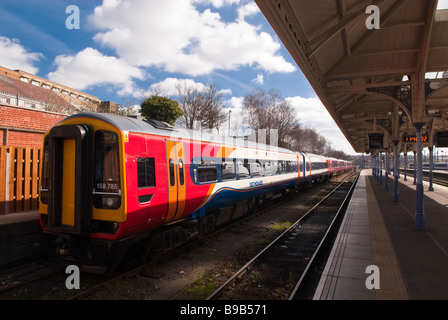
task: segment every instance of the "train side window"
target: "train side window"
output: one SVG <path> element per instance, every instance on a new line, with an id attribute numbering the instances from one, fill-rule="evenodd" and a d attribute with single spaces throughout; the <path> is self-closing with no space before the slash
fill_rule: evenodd
<path id="1" fill-rule="evenodd" d="M 104 209 L 118 209 L 121 205 L 120 174 L 119 143 L 118 135 L 116 133 L 108 131 L 98 130 L 95 134 L 94 158 L 95 168 L 94 166 L 95 178 L 94 193 L 95 195 L 93 200 L 95 208 Z"/>
<path id="2" fill-rule="evenodd" d="M 293 161 L 288 161 L 287 163 L 287 167 L 289 166 L 288 172 L 294 173 L 297 172 L 298 169 L 297 162 Z"/>
<path id="3" fill-rule="evenodd" d="M 211 182 L 216 182 L 217 180 L 217 169 L 215 168 L 199 168 L 198 171 L 198 182 L 202 183 Z"/>
<path id="4" fill-rule="evenodd" d="M 261 175 L 261 166 L 259 161 L 255 161 L 257 162 L 250 162 L 249 164 L 250 168 L 250 172 L 253 178 L 256 177 L 260 177 Z"/>
<path id="5" fill-rule="evenodd" d="M 273 175 L 281 173 L 279 171 L 279 166 L 277 161 L 271 161 L 271 174 Z"/>
<path id="6" fill-rule="evenodd" d="M 292 162 L 290 161 L 286 161 L 286 172 L 289 173 L 293 172 Z"/>
<path id="7" fill-rule="evenodd" d="M 287 173 L 288 171 L 286 167 L 286 161 L 282 160 L 280 160 L 279 163 L 279 172 L 280 174 Z"/>
<path id="8" fill-rule="evenodd" d="M 222 180 L 228 180 L 235 179 L 236 177 L 235 164 L 233 160 L 234 159 L 222 159 L 221 166 L 221 174 Z"/>
<path id="9" fill-rule="evenodd" d="M 179 181 L 180 185 L 184 185 L 184 172 L 183 163 L 182 159 L 179 159 Z"/>
<path id="10" fill-rule="evenodd" d="M 195 177 L 194 178 L 195 183 L 201 183 L 216 182 L 218 177 L 217 172 L 217 164 L 215 159 L 194 158 L 193 161 L 193 166 L 192 166 Z M 197 169 L 197 174 L 196 172 Z"/>
<path id="11" fill-rule="evenodd" d="M 156 186 L 155 179 L 155 163 L 154 158 L 138 158 L 137 161 L 137 166 L 138 184 L 138 188 L 149 188 L 154 187 Z"/>
<path id="12" fill-rule="evenodd" d="M 175 185 L 175 171 L 174 160 L 175 159 L 171 158 L 169 160 L 169 165 L 170 181 L 170 185 L 173 186 Z"/>
<path id="13" fill-rule="evenodd" d="M 250 178 L 250 168 L 249 164 L 248 159 L 243 159 L 245 160 L 238 159 L 240 160 L 237 160 L 239 175 L 239 179 L 245 179 Z"/>
<path id="14" fill-rule="evenodd" d="M 263 176 L 270 176 L 271 174 L 271 168 L 270 161 L 265 161 L 263 164 Z"/>

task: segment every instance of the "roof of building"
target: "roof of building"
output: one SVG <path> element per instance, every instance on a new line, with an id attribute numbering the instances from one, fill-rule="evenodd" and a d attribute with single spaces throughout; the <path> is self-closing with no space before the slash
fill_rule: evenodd
<path id="1" fill-rule="evenodd" d="M 448 82 L 443 75 L 448 69 L 448 10 L 437 10 L 437 1 L 405 0 L 308 0 L 304 1 L 282 0 L 255 0 L 263 13 L 308 80 L 336 123 L 357 152 L 368 152 L 367 135 L 373 132 L 385 133 L 385 148 L 390 148 L 393 140 L 397 141 L 405 134 L 415 133 L 414 123 L 426 123 L 424 130 L 430 132 L 447 129 L 448 111 Z M 376 18 L 372 8 L 378 8 L 378 30 L 369 25 L 370 17 Z M 436 79 L 429 79 L 428 72 L 436 75 Z M 413 149 L 412 145 L 407 146 L 401 145 L 407 150 Z"/>
<path id="2" fill-rule="evenodd" d="M 4 92 L 8 93 L 22 97 L 31 99 L 47 104 L 53 107 L 59 107 L 61 112 L 64 111 L 68 111 L 77 112 L 78 110 L 74 106 L 63 99 L 50 90 L 14 79 L 1 75 L 0 76 L 0 92 Z"/>

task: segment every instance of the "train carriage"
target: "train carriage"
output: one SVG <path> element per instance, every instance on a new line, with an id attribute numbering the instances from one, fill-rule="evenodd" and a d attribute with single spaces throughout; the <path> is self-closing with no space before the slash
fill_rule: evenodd
<path id="1" fill-rule="evenodd" d="M 44 154 L 40 194 L 40 219 L 44 231 L 57 235 L 57 253 L 69 260 L 75 261 L 86 270 L 99 273 L 112 271 L 132 248 L 137 246 L 146 257 L 155 245 L 165 250 L 170 249 L 195 236 L 212 231 L 215 227 L 241 217 L 257 207 L 296 190 L 305 181 L 313 180 L 331 173 L 330 159 L 321 156 L 293 152 L 289 150 L 172 127 L 162 122 L 142 120 L 110 114 L 78 114 L 62 120 L 46 134 L 44 141 Z"/>

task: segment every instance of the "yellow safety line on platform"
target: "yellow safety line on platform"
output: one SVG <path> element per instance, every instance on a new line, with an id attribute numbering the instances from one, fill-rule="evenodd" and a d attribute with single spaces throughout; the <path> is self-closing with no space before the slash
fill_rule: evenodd
<path id="1" fill-rule="evenodd" d="M 395 254 L 380 211 L 377 200 L 374 196 L 374 192 L 369 179 L 366 179 L 367 194 L 372 195 L 367 200 L 371 238 L 371 245 L 374 265 L 378 266 L 380 273 L 380 289 L 376 290 L 376 300 L 407 300 L 409 299 L 402 277 Z"/>

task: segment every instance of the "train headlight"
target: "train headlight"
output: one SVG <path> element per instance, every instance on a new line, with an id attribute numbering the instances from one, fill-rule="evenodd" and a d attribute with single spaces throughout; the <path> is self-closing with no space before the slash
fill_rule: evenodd
<path id="1" fill-rule="evenodd" d="M 95 194 L 94 197 L 94 205 L 96 208 L 103 209 L 112 209 L 110 210 L 118 209 L 121 205 L 121 196 L 119 195 L 99 194 Z"/>
<path id="2" fill-rule="evenodd" d="M 106 198 L 106 203 L 108 207 L 113 207 L 114 205 L 114 200 L 111 198 Z"/>

